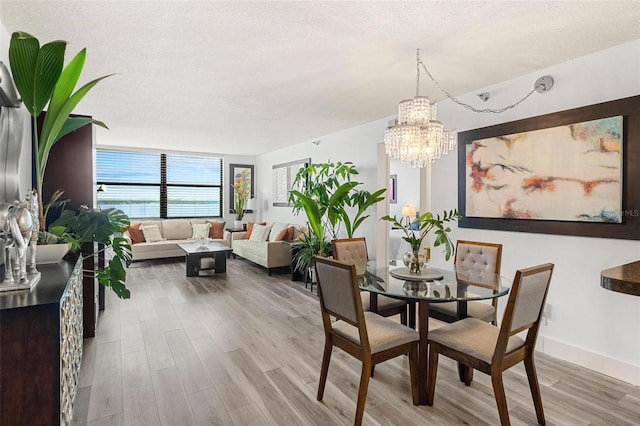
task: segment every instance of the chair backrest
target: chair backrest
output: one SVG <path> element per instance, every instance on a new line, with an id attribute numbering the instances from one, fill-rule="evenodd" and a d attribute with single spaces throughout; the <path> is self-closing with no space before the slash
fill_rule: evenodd
<path id="1" fill-rule="evenodd" d="M 500 274 L 502 249 L 502 244 L 480 242 L 472 241 L 458 240 L 456 246 L 456 251 L 454 259 L 454 264 L 458 266 L 462 266 L 468 269 L 472 269 Z"/>
<path id="2" fill-rule="evenodd" d="M 512 286 L 502 322 L 495 355 L 504 355 L 509 337 L 522 331 L 529 329 L 526 339 L 526 343 L 532 351 L 537 337 L 540 320 L 546 299 L 554 266 L 551 262 L 517 271 Z"/>
<path id="3" fill-rule="evenodd" d="M 326 258 L 317 256 L 315 259 L 315 264 L 316 276 L 321 307 L 323 315 L 332 315 L 357 327 L 359 322 L 363 317 L 363 310 L 354 265 L 346 262 Z"/>
<path id="4" fill-rule="evenodd" d="M 368 256 L 366 242 L 366 238 L 347 238 L 345 239 L 336 239 L 332 240 L 332 250 L 333 258 L 339 260 L 351 262 L 355 263 L 357 276 L 364 274 L 368 260 Z"/>

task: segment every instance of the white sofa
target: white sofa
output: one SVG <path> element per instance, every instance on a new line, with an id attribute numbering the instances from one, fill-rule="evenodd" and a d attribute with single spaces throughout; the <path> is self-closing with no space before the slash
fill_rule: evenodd
<path id="1" fill-rule="evenodd" d="M 231 245 L 234 257 L 241 257 L 266 268 L 270 276 L 274 268 L 290 267 L 292 260 L 292 250 L 291 242 L 297 240 L 305 229 L 295 224 L 277 223 L 267 223 L 267 226 L 272 226 L 266 241 L 253 241 L 249 239 L 243 239 L 247 232 L 233 232 L 231 239 Z M 294 232 L 290 241 L 275 241 L 277 231 L 289 226 L 294 226 Z"/>
<path id="2" fill-rule="evenodd" d="M 130 240 L 132 251 L 132 257 L 133 261 L 163 258 L 185 256 L 184 251 L 178 247 L 177 243 L 193 242 L 192 236 L 193 232 L 192 224 L 205 224 L 205 218 L 199 219 L 161 219 L 155 220 L 131 221 L 131 225 L 135 225 L 139 223 L 143 226 L 148 225 L 158 225 L 161 234 L 164 239 L 162 241 L 134 243 Z M 222 239 L 216 239 L 210 240 L 221 243 L 231 248 L 231 233 L 225 230 Z M 222 222 L 216 219 L 206 219 L 206 220 Z"/>

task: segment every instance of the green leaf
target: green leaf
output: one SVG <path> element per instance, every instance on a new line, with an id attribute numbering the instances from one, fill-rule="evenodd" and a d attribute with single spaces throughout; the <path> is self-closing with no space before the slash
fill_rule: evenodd
<path id="1" fill-rule="evenodd" d="M 65 41 L 55 41 L 45 44 L 40 48 L 38 40 L 29 34 L 22 32 L 14 32 L 12 36 L 9 49 L 9 58 L 12 74 L 18 91 L 28 111 L 34 117 L 38 117 L 49 101 L 62 70 L 66 45 Z"/>

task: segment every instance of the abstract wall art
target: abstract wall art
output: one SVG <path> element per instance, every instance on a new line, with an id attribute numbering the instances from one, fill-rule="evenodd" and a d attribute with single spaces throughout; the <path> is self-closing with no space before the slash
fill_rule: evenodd
<path id="1" fill-rule="evenodd" d="M 475 140 L 466 145 L 466 216 L 504 218 L 528 220 L 549 220 L 620 223 L 622 219 L 623 116 L 611 117 L 554 127 Z"/>
<path id="2" fill-rule="evenodd" d="M 493 229 L 493 230 L 640 240 L 640 95 L 465 131 L 458 134 L 458 209 L 463 216 L 458 222 L 459 228 Z"/>

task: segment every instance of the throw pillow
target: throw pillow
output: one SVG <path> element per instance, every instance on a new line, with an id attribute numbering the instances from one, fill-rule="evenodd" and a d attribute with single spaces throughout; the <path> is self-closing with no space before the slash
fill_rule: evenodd
<path id="1" fill-rule="evenodd" d="M 192 235 L 191 239 L 197 240 L 206 239 L 210 236 L 209 235 L 211 225 L 209 223 L 206 223 L 202 224 L 192 224 Z"/>
<path id="2" fill-rule="evenodd" d="M 249 239 L 250 241 L 259 242 L 266 242 L 268 239 L 269 233 L 271 229 L 271 226 L 256 224 L 253 228 L 251 235 Z"/>
<path id="3" fill-rule="evenodd" d="M 146 226 L 141 226 L 142 234 L 144 235 L 144 239 L 148 242 L 152 242 L 163 241 L 164 239 L 161 234 L 158 225 L 148 225 Z"/>
<path id="4" fill-rule="evenodd" d="M 280 233 L 282 230 L 286 230 L 289 225 L 286 223 L 278 222 L 274 222 L 272 225 L 271 232 L 269 237 L 269 241 L 277 241 L 277 237 Z"/>
<path id="5" fill-rule="evenodd" d="M 209 232 L 209 238 L 216 239 L 220 239 L 224 238 L 224 229 L 226 222 L 224 221 L 205 221 L 211 226 Z"/>
<path id="6" fill-rule="evenodd" d="M 141 224 L 137 223 L 138 224 L 132 225 L 126 231 L 130 237 L 132 244 L 145 242 L 145 238 L 140 228 Z"/>
<path id="7" fill-rule="evenodd" d="M 280 231 L 276 236 L 274 241 L 288 241 L 292 240 L 294 231 L 294 226 L 290 226 L 286 228 L 281 230 Z"/>
<path id="8" fill-rule="evenodd" d="M 255 224 L 251 222 L 250 221 L 247 225 L 246 232 L 242 239 L 249 240 L 251 236 L 253 229 L 253 228 Z M 261 222 L 260 225 L 266 225 L 266 222 Z"/>

